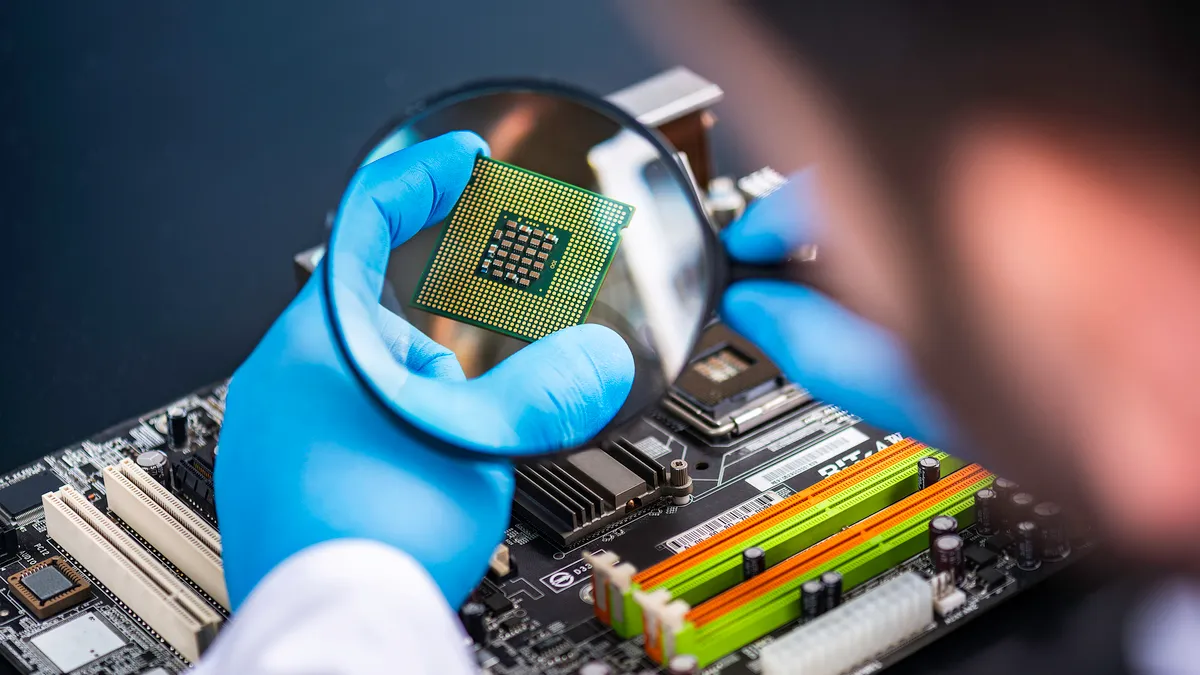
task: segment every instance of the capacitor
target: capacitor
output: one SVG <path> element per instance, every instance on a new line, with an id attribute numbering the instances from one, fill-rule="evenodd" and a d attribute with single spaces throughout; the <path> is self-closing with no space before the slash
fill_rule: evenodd
<path id="1" fill-rule="evenodd" d="M 678 654 L 670 658 L 667 664 L 667 670 L 670 675 L 698 675 L 700 668 L 699 662 L 697 657 L 691 654 Z"/>
<path id="2" fill-rule="evenodd" d="M 802 616 L 806 621 L 817 617 L 822 613 L 823 605 L 824 587 L 819 580 L 814 579 L 806 582 L 801 585 L 801 610 Z"/>
<path id="3" fill-rule="evenodd" d="M 938 515 L 931 519 L 928 524 L 929 536 L 929 546 L 931 551 L 933 551 L 935 543 L 938 537 L 946 535 L 953 535 L 958 533 L 958 522 L 954 517 L 946 515 Z"/>
<path id="4" fill-rule="evenodd" d="M 173 449 L 182 449 L 188 445 L 189 439 L 188 418 L 186 409 L 179 407 L 171 407 L 166 414 L 166 422 L 168 442 L 169 446 Z"/>
<path id="5" fill-rule="evenodd" d="M 1012 495 L 1019 491 L 1019 485 L 1014 481 L 1001 477 L 997 477 L 993 482 L 991 488 L 996 493 L 998 509 L 997 508 L 999 530 L 1005 531 L 1011 528 L 1014 522 L 1009 515 L 1009 503 Z"/>
<path id="6" fill-rule="evenodd" d="M 611 667 L 607 663 L 600 661 L 594 661 L 583 664 L 578 671 L 578 675 L 612 675 L 613 671 Z"/>
<path id="7" fill-rule="evenodd" d="M 749 547 L 743 550 L 742 563 L 743 577 L 747 580 L 762 573 L 766 570 L 766 564 L 765 551 L 759 547 Z"/>
<path id="8" fill-rule="evenodd" d="M 975 493 L 975 521 L 976 529 L 980 534 L 987 535 L 995 534 L 999 528 L 997 508 L 997 495 L 994 489 L 984 488 Z"/>
<path id="9" fill-rule="evenodd" d="M 1053 502 L 1041 502 L 1034 507 L 1034 522 L 1039 526 L 1041 539 L 1040 556 L 1043 561 L 1055 561 L 1062 560 L 1070 554 L 1071 548 L 1065 520 L 1060 506 Z"/>
<path id="10" fill-rule="evenodd" d="M 488 633 L 486 622 L 486 608 L 482 603 L 468 602 L 462 606 L 459 613 L 461 621 L 469 637 L 477 644 L 483 645 L 487 642 Z"/>
<path id="11" fill-rule="evenodd" d="M 921 490 L 925 489 L 937 482 L 941 476 L 941 462 L 935 457 L 928 456 L 920 458 L 917 462 L 917 467 L 918 489 Z"/>
<path id="12" fill-rule="evenodd" d="M 956 534 L 941 535 L 936 539 L 932 548 L 934 567 L 936 571 L 949 573 L 957 584 L 964 580 L 964 543 L 962 538 Z"/>
<path id="13" fill-rule="evenodd" d="M 841 604 L 843 588 L 843 578 L 842 574 L 836 571 L 827 571 L 820 576 L 820 581 L 823 591 L 821 612 L 823 613 L 835 608 Z"/>
<path id="14" fill-rule="evenodd" d="M 138 466 L 158 482 L 166 487 L 170 488 L 171 477 L 170 464 L 167 454 L 159 450 L 148 450 L 137 455 L 135 461 Z"/>
<path id="15" fill-rule="evenodd" d="M 1027 492 L 1017 492 L 1010 497 L 1009 502 L 1009 512 L 1010 522 L 1014 524 L 1025 521 L 1031 521 L 1033 518 L 1033 509 L 1037 502 L 1034 496 Z"/>
<path id="16" fill-rule="evenodd" d="M 1041 565 L 1039 545 L 1040 529 L 1037 524 L 1028 520 L 1017 522 L 1014 528 L 1017 549 L 1016 554 L 1016 560 L 1019 568 L 1027 571 L 1036 570 Z"/>

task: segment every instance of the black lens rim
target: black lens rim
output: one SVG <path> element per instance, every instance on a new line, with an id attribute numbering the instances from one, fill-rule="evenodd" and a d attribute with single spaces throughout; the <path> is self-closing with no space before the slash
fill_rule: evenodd
<path id="1" fill-rule="evenodd" d="M 526 78 L 500 78 L 473 81 L 420 100 L 391 118 L 374 133 L 358 155 L 346 180 L 347 186 L 369 155 L 399 128 L 416 122 L 426 115 L 459 101 L 484 95 L 508 92 L 544 93 L 565 97 L 594 108 L 642 136 L 664 156 L 673 159 L 668 165 L 681 184 L 698 188 L 680 161 L 677 152 L 658 131 L 643 124 L 627 112 L 603 98 L 581 88 L 554 80 Z M 408 419 L 402 411 L 390 404 L 352 355 L 341 324 L 336 318 L 337 313 L 332 291 L 332 256 L 328 256 L 338 225 L 338 217 L 343 189 L 333 210 L 330 232 L 326 240 L 326 256 L 319 266 L 323 293 L 322 304 L 341 359 L 375 404 L 379 406 L 420 443 L 441 453 L 471 459 L 524 458 L 545 457 L 573 452 L 587 447 L 611 430 L 609 424 L 584 444 L 536 454 L 508 455 L 459 446 L 423 429 Z M 689 203 L 699 222 L 704 225 L 702 233 L 711 282 L 705 298 L 702 318 L 689 345 L 689 353 L 693 351 L 704 327 L 715 313 L 729 276 L 729 262 L 720 243 L 716 228 L 704 208 L 696 189 L 687 189 Z"/>

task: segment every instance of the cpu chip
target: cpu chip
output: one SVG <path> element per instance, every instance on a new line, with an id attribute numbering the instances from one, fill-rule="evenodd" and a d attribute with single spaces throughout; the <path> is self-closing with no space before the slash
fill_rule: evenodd
<path id="1" fill-rule="evenodd" d="M 620 242 L 621 230 L 630 223 L 634 207 L 482 155 L 476 160 L 471 179 L 444 224 L 428 264 L 414 294 L 413 303 L 417 308 L 531 342 L 555 331 L 585 322 Z"/>

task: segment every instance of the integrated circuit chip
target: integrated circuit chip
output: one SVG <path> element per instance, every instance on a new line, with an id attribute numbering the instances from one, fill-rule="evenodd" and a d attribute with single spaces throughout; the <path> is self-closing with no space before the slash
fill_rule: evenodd
<path id="1" fill-rule="evenodd" d="M 444 224 L 433 253 L 414 294 L 413 305 L 422 309 L 524 340 L 533 341 L 554 331 L 585 322 L 620 242 L 621 230 L 629 224 L 634 210 L 632 206 L 494 159 L 478 157 L 468 185 Z"/>
<path id="2" fill-rule="evenodd" d="M 63 486 L 63 482 L 48 470 L 30 476 L 0 489 L 0 507 L 6 515 L 14 519 L 41 506 L 41 495 L 47 492 L 52 492 Z"/>
<path id="3" fill-rule="evenodd" d="M 14 597 L 27 607 L 33 615 L 40 619 L 45 619 L 76 605 L 91 597 L 91 585 L 81 573 L 72 567 L 62 557 L 54 556 L 15 573 L 6 578 L 7 584 Z"/>

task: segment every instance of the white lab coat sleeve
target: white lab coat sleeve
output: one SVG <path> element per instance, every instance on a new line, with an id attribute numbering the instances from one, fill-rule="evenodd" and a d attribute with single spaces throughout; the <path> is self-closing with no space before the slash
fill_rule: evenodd
<path id="1" fill-rule="evenodd" d="M 405 552 L 375 541 L 347 539 L 322 543 L 298 552 L 279 565 L 258 584 L 189 675 L 391 675 L 395 673 L 455 675 L 478 672 L 460 623 L 428 573 Z"/>

